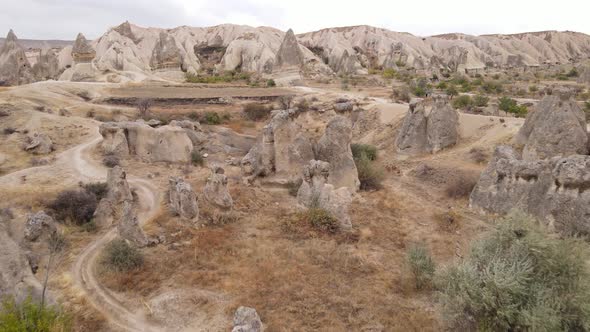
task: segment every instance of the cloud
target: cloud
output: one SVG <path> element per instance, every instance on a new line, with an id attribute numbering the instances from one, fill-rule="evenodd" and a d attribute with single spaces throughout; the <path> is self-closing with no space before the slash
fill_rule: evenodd
<path id="1" fill-rule="evenodd" d="M 169 28 L 182 25 L 197 26 L 208 26 L 226 23 L 272 26 L 284 30 L 292 28 L 298 33 L 329 27 L 366 24 L 421 35 L 428 35 L 452 32 L 461 32 L 473 34 L 496 33 L 509 33 L 544 30 L 571 30 L 590 33 L 590 21 L 586 17 L 590 7 L 590 1 L 562 0 L 558 2 L 545 0 L 497 0 L 493 1 L 453 0 L 392 1 L 374 0 L 351 1 L 285 0 L 281 1 L 261 0 L 164 0 L 1 0 L 3 4 L 0 14 L 0 32 L 13 28 L 19 37 L 41 39 L 73 39 L 78 32 L 83 32 L 91 39 L 101 35 L 110 27 L 115 26 L 126 20 L 142 26 L 163 27 Z"/>

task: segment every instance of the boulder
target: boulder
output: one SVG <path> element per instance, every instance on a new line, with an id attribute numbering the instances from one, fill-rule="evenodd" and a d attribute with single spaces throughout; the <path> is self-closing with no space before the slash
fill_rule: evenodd
<path id="1" fill-rule="evenodd" d="M 186 162 L 190 161 L 193 144 L 184 129 L 168 125 L 156 128 L 153 128 L 144 123 L 136 122 L 121 122 L 117 123 L 112 122 L 102 124 L 99 130 L 104 139 L 101 145 L 102 149 L 105 154 L 112 154 L 122 157 L 129 155 L 134 155 L 147 162 Z"/>
<path id="2" fill-rule="evenodd" d="M 306 208 L 319 208 L 325 210 L 337 219 L 342 230 L 350 230 L 352 226 L 348 212 L 348 208 L 352 201 L 352 195 L 350 191 L 347 187 L 343 187 L 335 189 L 333 185 L 328 183 L 331 167 L 329 163 L 323 161 L 313 160 L 303 168 L 303 181 L 297 193 L 297 198 L 300 205 Z"/>
<path id="3" fill-rule="evenodd" d="M 240 306 L 236 311 L 234 315 L 233 322 L 233 327 L 232 332 L 263 332 L 264 330 L 263 325 L 258 314 L 255 309 L 248 307 Z"/>
<path id="4" fill-rule="evenodd" d="M 28 60 L 24 49 L 18 44 L 18 39 L 12 30 L 10 30 L 0 50 L 0 85 L 14 85 L 27 84 L 33 82 L 32 68 Z"/>
<path id="5" fill-rule="evenodd" d="M 35 133 L 27 137 L 28 143 L 25 147 L 25 150 L 30 152 L 34 154 L 47 154 L 53 152 L 53 143 L 51 139 L 47 134 L 41 133 Z"/>
<path id="6" fill-rule="evenodd" d="M 56 232 L 56 228 L 54 219 L 43 211 L 41 211 L 34 214 L 29 214 L 26 221 L 24 231 L 24 236 L 25 240 L 30 241 L 35 241 L 45 233 L 51 233 Z"/>
<path id="7" fill-rule="evenodd" d="M 539 103 L 536 111 L 529 114 L 515 139 L 517 145 L 524 147 L 523 152 L 523 159 L 528 160 L 545 159 L 560 156 L 564 157 L 575 154 L 588 154 L 588 135 L 584 113 L 575 101 L 571 98 L 570 93 L 562 92 L 558 92 L 551 95 L 545 96 Z"/>
<path id="8" fill-rule="evenodd" d="M 440 96 L 434 98 L 432 107 L 427 114 L 425 102 L 414 100 L 411 101 L 409 110 L 402 124 L 396 140 L 396 145 L 398 152 L 409 154 L 434 153 L 456 144 L 459 138 L 459 118 L 458 113 L 450 106 L 447 97 Z"/>
<path id="9" fill-rule="evenodd" d="M 334 111 L 338 113 L 350 112 L 353 110 L 354 106 L 355 105 L 351 102 L 350 102 L 346 101 L 348 102 L 343 102 L 335 103 L 334 106 Z"/>
<path id="10" fill-rule="evenodd" d="M 139 224 L 137 214 L 133 206 L 133 203 L 129 201 L 124 201 L 122 205 L 122 212 L 119 220 L 117 229 L 120 237 L 130 242 L 138 247 L 145 247 L 149 242 L 147 237 L 141 228 Z"/>
<path id="11" fill-rule="evenodd" d="M 198 221 L 199 214 L 198 199 L 190 184 L 182 179 L 177 177 L 170 177 L 169 182 L 169 204 L 173 212 L 181 217 L 182 219 L 194 222 Z"/>
<path id="12" fill-rule="evenodd" d="M 514 209 L 521 210 L 534 216 L 546 222 L 564 234 L 590 234 L 590 223 L 587 217 L 590 213 L 590 191 L 586 190 L 590 185 L 590 156 L 574 155 L 538 160 L 524 160 L 513 148 L 506 146 L 498 146 L 495 151 L 494 156 L 481 176 L 470 197 L 470 206 L 491 213 L 504 214 Z"/>
<path id="13" fill-rule="evenodd" d="M 316 147 L 316 158 L 329 163 L 331 167 L 329 181 L 336 188 L 345 187 L 349 188 L 352 192 L 356 192 L 360 186 L 360 182 L 358 178 L 358 172 L 353 158 L 352 151 L 350 146 L 352 138 L 352 126 L 349 120 L 342 116 L 336 116 L 329 121 L 323 136 L 319 140 Z"/>
<path id="14" fill-rule="evenodd" d="M 211 173 L 207 180 L 205 187 L 204 186 L 203 196 L 207 202 L 220 209 L 225 210 L 231 210 L 233 205 L 233 201 L 227 187 L 227 178 L 222 167 L 215 166 L 211 168 Z"/>

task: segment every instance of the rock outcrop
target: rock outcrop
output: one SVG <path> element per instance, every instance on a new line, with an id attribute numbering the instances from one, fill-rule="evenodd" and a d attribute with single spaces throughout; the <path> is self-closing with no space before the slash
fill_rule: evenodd
<path id="1" fill-rule="evenodd" d="M 581 233 L 590 235 L 590 223 L 587 217 L 590 213 L 590 180 L 590 156 L 576 155 L 539 160 L 523 160 L 518 153 L 508 146 L 498 146 L 493 157 L 486 169 L 482 174 L 470 197 L 470 206 L 487 212 L 503 214 L 515 209 L 521 210 L 547 222 L 560 232 L 567 234 Z"/>
<path id="2" fill-rule="evenodd" d="M 251 148 L 247 155 L 241 161 L 243 175 L 252 178 L 258 176 L 266 176 L 274 174 L 287 180 L 294 180 L 299 176 L 301 168 L 314 158 L 314 154 L 312 145 L 310 141 L 303 133 L 302 127 L 297 123 L 294 120 L 297 115 L 295 110 L 285 110 L 275 113 L 270 123 L 265 126 L 257 144 Z"/>
<path id="3" fill-rule="evenodd" d="M 10 30 L 5 40 L 3 45 L 0 49 L 0 85 L 15 85 L 31 83 L 33 80 L 32 70 L 24 49 L 18 44 L 18 39 L 12 30 Z"/>
<path id="4" fill-rule="evenodd" d="M 99 228 L 108 228 L 122 217 L 122 212 L 123 202 L 132 202 L 133 198 L 132 193 L 128 184 L 125 171 L 120 166 L 116 166 L 108 170 L 107 177 L 107 194 L 99 203 L 95 211 L 93 219 Z"/>
<path id="5" fill-rule="evenodd" d="M 264 331 L 262 322 L 261 322 L 260 318 L 255 309 L 248 307 L 240 306 L 236 311 L 234 315 L 233 322 L 233 327 L 232 332 L 262 332 Z"/>
<path id="6" fill-rule="evenodd" d="M 336 116 L 329 121 L 325 130 L 324 134 L 317 143 L 316 152 L 316 159 L 324 161 L 329 163 L 331 167 L 330 172 L 329 181 L 335 188 L 346 187 L 355 192 L 359 189 L 360 183 L 358 176 L 358 172 L 353 158 L 352 151 L 350 146 L 352 138 L 352 125 L 348 119 L 342 116 Z"/>
<path id="7" fill-rule="evenodd" d="M 76 64 L 81 63 L 88 63 L 92 61 L 96 56 L 96 52 L 82 33 L 79 33 L 73 45 L 72 50 L 72 58 Z"/>
<path id="8" fill-rule="evenodd" d="M 132 243 L 138 247 L 145 247 L 149 243 L 148 239 L 146 235 L 143 231 L 139 224 L 137 214 L 135 210 L 131 201 L 124 201 L 122 205 L 122 213 L 117 227 L 118 231 L 120 237 Z"/>
<path id="9" fill-rule="evenodd" d="M 30 152 L 34 154 L 47 154 L 53 152 L 53 143 L 51 139 L 47 134 L 41 133 L 35 133 L 27 137 L 27 145 L 25 146 L 25 150 Z"/>
<path id="10" fill-rule="evenodd" d="M 275 66 L 277 68 L 294 67 L 298 68 L 304 65 L 304 56 L 293 30 L 289 29 L 286 34 L 280 46 L 276 55 Z"/>
<path id="11" fill-rule="evenodd" d="M 350 230 L 352 226 L 348 212 L 349 205 L 352 201 L 352 195 L 348 187 L 341 187 L 337 189 L 332 185 L 328 183 L 331 170 L 331 165 L 325 161 L 312 160 L 308 165 L 303 168 L 303 181 L 297 193 L 297 198 L 300 205 L 306 208 L 319 208 L 325 210 L 337 219 L 342 230 Z"/>
<path id="12" fill-rule="evenodd" d="M 524 147 L 523 152 L 523 159 L 527 160 L 531 160 L 551 158 L 555 156 L 567 156 L 577 154 L 588 154 L 588 134 L 586 126 L 585 114 L 578 105 L 575 100 L 571 98 L 569 93 L 563 92 L 557 92 L 552 95 L 545 96 L 539 103 L 536 111 L 528 115 L 515 140 L 517 144 Z"/>
<path id="13" fill-rule="evenodd" d="M 581 66 L 579 70 L 579 75 L 577 79 L 577 83 L 586 84 L 590 84 L 590 66 Z"/>
<path id="14" fill-rule="evenodd" d="M 61 73 L 59 61 L 58 57 L 52 49 L 43 49 L 39 51 L 39 55 L 37 61 L 32 68 L 32 73 L 36 81 L 40 81 L 52 79 L 57 79 Z"/>
<path id="15" fill-rule="evenodd" d="M 175 38 L 167 33 L 167 32 L 164 31 L 160 32 L 158 43 L 155 46 L 152 53 L 151 61 L 151 65 L 152 69 L 156 70 L 167 69 L 174 69 L 178 70 L 181 69 L 182 63 L 182 59 L 180 55 L 180 51 L 176 44 Z"/>
<path id="16" fill-rule="evenodd" d="M 56 228 L 54 219 L 43 211 L 41 211 L 34 214 L 29 214 L 26 221 L 24 231 L 24 239 L 28 241 L 36 241 L 44 234 L 54 233 L 57 229 Z"/>
<path id="17" fill-rule="evenodd" d="M 122 157 L 133 155 L 148 162 L 156 162 L 160 161 L 171 162 L 186 162 L 190 161 L 191 153 L 193 149 L 193 145 L 185 130 L 179 127 L 171 126 L 165 126 L 153 128 L 144 123 L 136 122 L 111 122 L 101 124 L 99 131 L 103 137 L 103 141 L 101 145 L 102 149 L 105 154 L 112 154 Z"/>
<path id="18" fill-rule="evenodd" d="M 228 190 L 227 183 L 227 178 L 225 174 L 224 169 L 218 166 L 211 167 L 211 173 L 208 178 L 203 192 L 203 196 L 205 200 L 214 206 L 224 211 L 231 210 L 233 205 L 233 201 L 231 196 Z"/>
<path id="19" fill-rule="evenodd" d="M 26 258 L 16 242 L 9 236 L 3 224 L 0 225 L 0 298 L 4 298 L 7 296 L 14 296 L 20 300 L 24 299 L 30 294 L 35 298 L 39 298 L 41 294 L 41 286 L 37 279 L 34 277 Z"/>
<path id="20" fill-rule="evenodd" d="M 425 102 L 414 100 L 410 103 L 410 107 L 401 127 L 396 140 L 396 147 L 399 152 L 409 154 L 434 153 L 456 144 L 459 138 L 459 117 L 457 112 L 450 106 L 446 97 L 435 97 L 431 110 L 427 113 Z"/>
<path id="21" fill-rule="evenodd" d="M 170 207 L 175 214 L 179 215 L 182 219 L 194 222 L 198 221 L 199 214 L 198 199 L 190 184 L 186 182 L 182 179 L 177 177 L 170 177 L 169 182 L 169 203 Z"/>

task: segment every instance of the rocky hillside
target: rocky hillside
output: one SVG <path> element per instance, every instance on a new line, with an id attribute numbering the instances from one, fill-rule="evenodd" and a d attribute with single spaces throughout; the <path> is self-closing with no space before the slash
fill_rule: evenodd
<path id="1" fill-rule="evenodd" d="M 356 27 L 331 28 L 299 35 L 299 41 L 312 50 L 333 68 L 337 71 L 354 72 L 361 72 L 371 67 L 391 67 L 406 66 L 418 69 L 437 69 L 444 68 L 453 71 L 482 69 L 488 67 L 504 68 L 575 62 L 590 58 L 590 36 L 582 33 L 549 31 L 506 35 L 492 35 L 474 36 L 462 34 L 450 34 L 427 37 L 423 37 L 367 26 L 354 26 Z"/>
<path id="2" fill-rule="evenodd" d="M 552 64 L 574 63 L 590 58 L 590 36 L 581 33 L 552 31 L 505 35 L 472 36 L 461 34 L 451 34 L 423 37 L 367 26 L 331 28 L 296 36 L 270 27 L 253 27 L 228 24 L 203 28 L 182 26 L 173 29 L 145 28 L 126 22 L 109 30 L 95 41 L 86 41 L 83 35 L 79 35 L 74 45 L 65 45 L 58 55 L 59 70 L 55 72 L 55 79 L 79 81 L 139 81 L 149 79 L 183 79 L 185 71 L 196 75 L 218 71 L 238 70 L 270 75 L 296 67 L 307 75 L 330 75 L 343 73 L 360 74 L 366 73 L 372 68 L 394 68 L 403 67 L 427 70 L 436 72 L 441 70 L 466 72 L 490 68 L 536 67 Z M 14 76 L 7 80 L 0 77 L 4 81 L 15 82 Z M 26 43 L 19 41 L 19 45 L 24 48 Z M 40 75 L 45 79 L 51 75 Z"/>

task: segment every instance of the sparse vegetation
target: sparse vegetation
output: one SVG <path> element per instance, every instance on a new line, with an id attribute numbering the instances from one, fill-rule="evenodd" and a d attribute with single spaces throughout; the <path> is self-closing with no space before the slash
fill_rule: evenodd
<path id="1" fill-rule="evenodd" d="M 487 162 L 488 158 L 489 157 L 487 152 L 481 147 L 474 147 L 469 151 L 469 155 L 472 160 L 477 163 L 480 164 Z"/>
<path id="2" fill-rule="evenodd" d="M 373 161 L 377 159 L 377 149 L 375 146 L 366 144 L 351 144 L 351 148 L 353 156 L 356 159 L 362 158 L 363 156 L 367 158 L 371 161 Z"/>
<path id="3" fill-rule="evenodd" d="M 528 111 L 527 107 L 523 105 L 518 105 L 518 103 L 514 99 L 507 97 L 503 97 L 499 99 L 499 109 L 508 113 L 512 113 L 513 114 L 517 117 L 525 117 Z"/>
<path id="4" fill-rule="evenodd" d="M 271 108 L 270 105 L 258 103 L 250 103 L 243 106 L 243 110 L 245 117 L 249 120 L 255 121 L 259 121 L 267 118 L 272 110 L 272 106 Z"/>
<path id="5" fill-rule="evenodd" d="M 24 301 L 18 302 L 13 297 L 8 297 L 3 300 L 0 306 L 0 330 L 8 332 L 65 332 L 72 331 L 72 318 L 57 305 L 45 306 L 36 302 L 29 296 Z"/>
<path id="6" fill-rule="evenodd" d="M 191 163 L 196 166 L 203 166 L 205 162 L 205 158 L 203 156 L 199 151 L 195 150 L 193 150 L 191 154 Z"/>
<path id="7" fill-rule="evenodd" d="M 362 154 L 360 158 L 355 158 L 355 163 L 357 168 L 360 185 L 360 189 L 365 191 L 378 190 L 382 188 L 382 182 L 384 178 L 384 173 L 382 169 L 375 165 L 374 161 L 371 161 L 366 155 Z"/>
<path id="8" fill-rule="evenodd" d="M 112 168 L 119 165 L 120 163 L 120 159 L 116 155 L 108 154 L 110 155 L 105 155 L 103 159 L 103 165 L 108 166 L 106 167 Z"/>
<path id="9" fill-rule="evenodd" d="M 10 127 L 7 127 L 3 129 L 3 134 L 6 135 L 10 135 L 18 131 L 14 128 Z"/>
<path id="10" fill-rule="evenodd" d="M 105 197 L 108 192 L 108 184 L 105 182 L 96 182 L 94 183 L 87 183 L 82 185 L 82 187 L 85 191 L 93 193 L 96 197 L 98 201 L 99 200 Z"/>
<path id="11" fill-rule="evenodd" d="M 187 83 L 200 83 L 205 84 L 226 83 L 240 81 L 250 81 L 252 77 L 251 73 L 236 71 L 228 71 L 217 74 L 209 75 L 203 74 L 199 75 L 195 75 L 191 73 L 185 73 L 185 79 Z"/>
<path id="12" fill-rule="evenodd" d="M 420 290 L 431 286 L 435 272 L 435 265 L 428 250 L 424 245 L 420 244 L 421 245 L 414 245 L 409 248 L 407 252 L 406 260 L 414 279 L 416 289 Z"/>
<path id="13" fill-rule="evenodd" d="M 275 83 L 274 79 L 271 79 L 267 80 L 267 84 L 266 82 L 267 87 L 275 87 L 276 85 L 276 81 Z"/>
<path id="14" fill-rule="evenodd" d="M 451 330 L 512 331 L 586 331 L 590 326 L 590 273 L 588 269 L 588 245 L 579 239 L 558 237 L 549 233 L 533 219 L 522 214 L 513 213 L 496 224 L 495 228 L 473 244 L 469 256 L 461 262 L 447 268 L 441 273 L 436 282 L 444 316 Z"/>
<path id="15" fill-rule="evenodd" d="M 78 225 L 81 225 L 91 221 L 95 210 L 97 206 L 97 198 L 94 193 L 81 189 L 76 190 L 67 190 L 59 193 L 57 197 L 49 206 L 54 212 L 58 220 L 64 222 L 71 222 Z"/>
<path id="16" fill-rule="evenodd" d="M 475 95 L 472 99 L 473 105 L 477 107 L 484 107 L 488 106 L 489 98 L 483 95 Z"/>
<path id="17" fill-rule="evenodd" d="M 386 79 L 391 79 L 395 78 L 397 73 L 395 69 L 391 68 L 385 68 L 382 73 L 382 77 Z"/>
<path id="18" fill-rule="evenodd" d="M 280 96 L 277 101 L 278 101 L 279 107 L 282 110 L 286 110 L 291 109 L 294 97 L 293 95 L 282 95 L 284 96 Z"/>
<path id="19" fill-rule="evenodd" d="M 310 208 L 304 213 L 304 217 L 306 221 L 316 229 L 330 234 L 334 234 L 338 232 L 339 228 L 338 221 L 327 211 L 323 209 L 319 208 Z"/>
<path id="20" fill-rule="evenodd" d="M 107 245 L 104 251 L 102 262 L 108 269 L 118 272 L 126 272 L 143 266 L 144 260 L 142 253 L 136 248 L 128 244 L 125 240 L 119 239 L 115 239 Z"/>
<path id="21" fill-rule="evenodd" d="M 407 87 L 401 87 L 399 88 L 393 88 L 392 93 L 392 99 L 396 101 L 402 102 L 406 102 L 406 103 L 410 102 L 411 97 L 410 96 L 409 91 Z"/>
<path id="22" fill-rule="evenodd" d="M 477 178 L 473 176 L 468 176 L 463 174 L 452 180 L 446 187 L 445 190 L 447 197 L 456 199 L 467 198 L 469 197 L 471 193 L 477 182 Z"/>
<path id="23" fill-rule="evenodd" d="M 206 112 L 205 115 L 205 122 L 209 125 L 218 125 L 222 123 L 222 119 L 218 113 L 216 112 Z"/>
<path id="24" fill-rule="evenodd" d="M 468 95 L 462 95 L 458 97 L 453 99 L 451 103 L 454 109 L 468 109 L 472 104 L 472 100 L 470 96 Z"/>
<path id="25" fill-rule="evenodd" d="M 301 180 L 303 179 L 298 179 L 294 181 L 290 181 L 287 183 L 287 187 L 289 195 L 296 197 L 299 189 L 303 181 Z"/>

